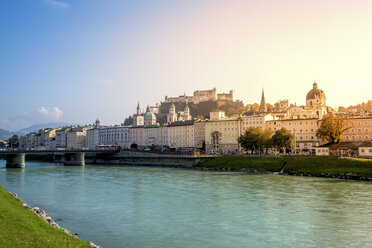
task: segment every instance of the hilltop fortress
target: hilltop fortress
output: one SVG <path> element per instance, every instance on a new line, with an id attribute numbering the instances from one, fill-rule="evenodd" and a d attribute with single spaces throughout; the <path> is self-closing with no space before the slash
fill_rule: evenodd
<path id="1" fill-rule="evenodd" d="M 193 96 L 186 96 L 186 94 L 183 95 L 178 97 L 171 97 L 165 96 L 165 97 L 164 103 L 168 103 L 175 102 L 173 103 L 182 102 L 182 103 L 187 102 L 197 104 L 201 102 L 210 101 L 223 101 L 234 102 L 234 91 L 230 89 L 229 93 L 222 93 L 218 94 L 216 89 L 215 87 L 211 90 L 198 90 L 193 92 Z"/>

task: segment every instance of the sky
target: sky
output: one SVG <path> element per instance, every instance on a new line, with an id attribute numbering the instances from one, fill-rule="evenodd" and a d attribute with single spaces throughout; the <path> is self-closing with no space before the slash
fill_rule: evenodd
<path id="1" fill-rule="evenodd" d="M 372 99 L 372 1 L 368 0 L 167 0 L 78 0 L 0 0 L 0 92 L 1 96 L 0 127 L 13 131 L 38 123 L 44 123 L 57 121 L 82 124 L 93 123 L 97 117 L 106 125 L 121 124 L 127 116 L 135 112 L 138 100 L 142 108 L 163 101 L 165 96 L 192 95 L 193 91 L 217 88 L 218 92 L 227 92 L 231 89 L 235 90 L 235 96 L 246 104 L 260 101 L 262 87 L 265 91 L 266 102 L 273 103 L 284 98 L 298 105 L 304 105 L 306 95 L 315 80 L 326 95 L 328 105 L 333 107 L 354 105 Z"/>

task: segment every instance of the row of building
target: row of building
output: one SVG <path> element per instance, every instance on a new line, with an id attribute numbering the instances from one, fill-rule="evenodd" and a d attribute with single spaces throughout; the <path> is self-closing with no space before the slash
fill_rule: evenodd
<path id="1" fill-rule="evenodd" d="M 193 119 L 190 114 L 190 110 L 186 100 L 186 107 L 177 114 L 175 105 L 171 102 L 167 116 L 167 123 L 161 125 L 157 123 L 156 116 L 149 106 L 143 114 L 138 103 L 137 111 L 133 116 L 133 125 L 127 126 L 122 125 L 112 126 L 101 126 L 98 119 L 94 124 L 86 127 L 72 127 L 52 129 L 45 129 L 19 138 L 19 148 L 65 148 L 69 149 L 78 148 L 93 148 L 99 145 L 116 145 L 128 148 L 133 147 L 148 147 L 152 146 L 178 149 L 185 148 L 195 148 L 204 149 L 208 152 L 234 153 L 241 151 L 238 141 L 238 137 L 243 134 L 251 127 L 260 127 L 274 131 L 285 128 L 294 134 L 296 151 L 302 151 L 315 152 L 315 147 L 322 145 L 321 141 L 316 137 L 316 133 L 321 124 L 322 116 L 333 111 L 326 105 L 324 92 L 314 83 L 312 88 L 306 96 L 306 106 L 288 106 L 288 101 L 282 101 L 282 112 L 270 113 L 266 112 L 266 104 L 263 91 L 259 114 L 243 116 L 238 115 L 227 117 L 223 111 L 212 111 L 208 119 L 204 120 Z M 372 141 L 372 114 L 350 116 L 348 121 L 351 128 L 344 133 L 344 141 Z"/>

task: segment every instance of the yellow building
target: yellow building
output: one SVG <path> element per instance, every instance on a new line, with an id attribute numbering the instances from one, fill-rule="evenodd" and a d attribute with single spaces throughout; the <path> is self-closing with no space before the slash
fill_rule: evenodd
<path id="1" fill-rule="evenodd" d="M 167 128 L 168 134 L 168 144 L 170 148 L 190 148 L 194 147 L 194 121 L 178 121 L 180 122 L 175 122 L 168 124 Z"/>
<path id="2" fill-rule="evenodd" d="M 274 120 L 274 117 L 270 114 L 263 114 L 261 115 L 242 116 L 241 119 L 241 133 L 243 134 L 247 131 L 249 127 L 261 127 L 264 131 L 266 128 L 266 122 L 270 120 Z"/>
<path id="3" fill-rule="evenodd" d="M 205 141 L 205 121 L 199 120 L 198 120 L 194 122 L 194 147 L 200 149 L 204 147 Z"/>
<path id="4" fill-rule="evenodd" d="M 351 127 L 351 128 L 345 131 L 343 135 L 344 138 L 343 141 L 371 141 L 372 139 L 372 116 L 366 116 L 362 117 L 351 117 L 347 122 Z"/>
<path id="5" fill-rule="evenodd" d="M 266 122 L 266 127 L 271 130 L 275 131 L 280 129 L 285 128 L 294 134 L 296 146 L 296 151 L 311 152 L 315 152 L 315 147 L 320 145 L 321 141 L 315 136 L 321 122 L 316 118 L 309 118 L 307 119 L 291 119 L 275 120 L 271 120 Z"/>
<path id="6" fill-rule="evenodd" d="M 67 132 L 66 138 L 67 144 L 67 149 L 74 149 L 81 148 L 85 147 L 86 129 L 87 128 L 78 127 L 77 128 L 73 128 Z"/>
<path id="7" fill-rule="evenodd" d="M 240 117 L 230 118 L 225 116 L 224 111 L 216 111 L 210 113 L 210 120 L 205 121 L 205 133 L 206 151 L 216 153 L 235 153 L 240 151 L 240 147 L 238 142 L 238 138 L 241 134 L 241 121 Z"/>

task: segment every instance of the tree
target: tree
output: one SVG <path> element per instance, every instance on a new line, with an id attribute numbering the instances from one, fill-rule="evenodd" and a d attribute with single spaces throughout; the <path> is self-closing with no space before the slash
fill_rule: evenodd
<path id="1" fill-rule="evenodd" d="M 250 150 L 253 152 L 261 148 L 263 143 L 261 137 L 263 133 L 263 132 L 262 128 L 258 127 L 249 127 L 247 131 L 242 135 L 238 138 L 238 141 L 242 147 L 246 150 Z"/>
<path id="2" fill-rule="evenodd" d="M 260 139 L 261 146 L 260 144 L 261 149 L 266 149 L 266 153 L 267 153 L 269 148 L 273 147 L 272 141 L 272 137 L 274 133 L 273 131 L 269 129 L 265 129 L 262 134 L 261 137 L 261 141 Z"/>
<path id="3" fill-rule="evenodd" d="M 285 128 L 283 128 L 281 129 L 276 131 L 271 140 L 273 147 L 280 149 L 284 148 L 285 149 L 293 149 L 294 147 L 294 136 L 290 131 Z"/>
<path id="4" fill-rule="evenodd" d="M 132 116 L 130 116 L 124 120 L 124 125 L 126 126 L 133 125 L 134 120 Z"/>
<path id="5" fill-rule="evenodd" d="M 257 103 L 255 103 L 251 105 L 251 109 L 250 112 L 253 113 L 258 113 L 259 111 L 259 107 L 261 106 Z"/>
<path id="6" fill-rule="evenodd" d="M 278 102 L 276 102 L 273 107 L 273 111 L 275 112 L 279 112 L 280 108 L 280 103 Z"/>
<path id="7" fill-rule="evenodd" d="M 333 116 L 332 114 L 328 114 L 323 117 L 321 125 L 317 131 L 316 136 L 322 140 L 331 143 L 339 143 L 343 138 L 343 133 L 347 130 L 351 128 L 352 127 L 348 124 L 347 119 L 345 116 Z"/>
<path id="8" fill-rule="evenodd" d="M 273 112 L 274 106 L 272 104 L 268 103 L 266 103 L 267 112 Z"/>

